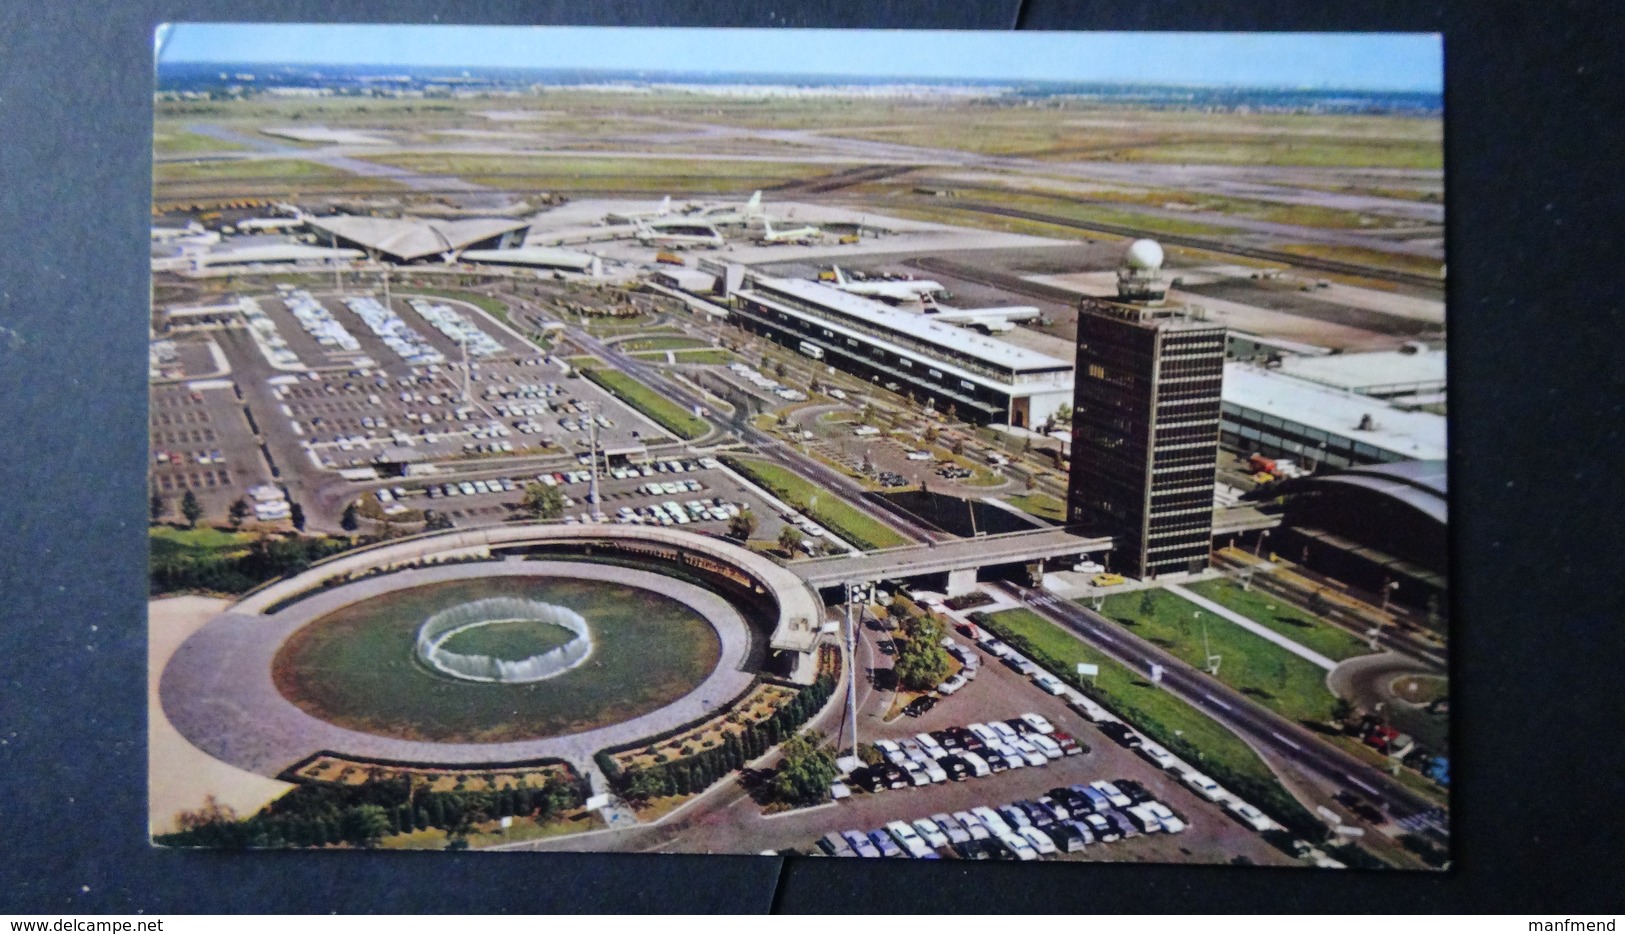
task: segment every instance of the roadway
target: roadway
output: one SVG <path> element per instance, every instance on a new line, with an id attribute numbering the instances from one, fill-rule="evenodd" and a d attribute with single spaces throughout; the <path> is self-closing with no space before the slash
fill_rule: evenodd
<path id="1" fill-rule="evenodd" d="M 890 578 L 977 568 L 989 565 L 1084 554 L 1108 550 L 1113 545 L 1110 538 L 1086 538 L 1064 528 L 1051 527 L 1040 530 L 1024 531 L 889 549 L 865 554 L 834 557 L 796 563 L 792 569 L 808 583 L 816 587 L 830 586 L 846 581 L 876 581 Z"/>
<path id="2" fill-rule="evenodd" d="M 1161 687 L 1220 723 L 1257 749 L 1292 764 L 1321 781 L 1373 802 L 1396 820 L 1436 811 L 1437 805 L 1366 762 L 1328 744 L 1307 729 L 1260 706 L 1247 697 L 1144 640 L 1110 623 L 1106 618 L 1082 606 L 1043 591 L 1007 584 L 999 586 L 1019 599 L 1033 611 L 1087 641 L 1090 645 L 1137 671 L 1148 671 L 1151 663 L 1162 665 Z M 1447 828 L 1433 822 L 1432 828 L 1447 834 Z"/>

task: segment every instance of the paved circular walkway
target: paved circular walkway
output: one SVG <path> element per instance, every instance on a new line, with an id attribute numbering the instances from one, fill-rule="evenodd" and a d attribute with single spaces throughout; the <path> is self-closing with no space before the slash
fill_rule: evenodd
<path id="1" fill-rule="evenodd" d="M 307 597 L 274 614 L 257 615 L 234 609 L 210 621 L 177 649 L 162 674 L 158 692 L 166 717 L 188 741 L 214 757 L 249 771 L 272 777 L 314 753 L 325 751 L 365 758 L 448 765 L 500 763 L 552 757 L 572 761 L 583 774 L 592 769 L 591 757 L 597 750 L 651 736 L 703 717 L 746 690 L 754 675 L 744 669 L 752 638 L 745 620 L 724 598 L 697 586 L 648 571 L 577 562 L 515 560 L 452 565 L 402 571 L 341 586 Z M 297 629 L 340 608 L 386 592 L 433 583 L 492 576 L 553 577 L 608 581 L 657 592 L 682 602 L 705 618 L 719 636 L 721 647 L 718 665 L 697 688 L 666 707 L 634 719 L 581 733 L 506 743 L 440 743 L 403 740 L 350 730 L 311 716 L 284 698 L 272 683 L 272 661 L 281 644 Z"/>

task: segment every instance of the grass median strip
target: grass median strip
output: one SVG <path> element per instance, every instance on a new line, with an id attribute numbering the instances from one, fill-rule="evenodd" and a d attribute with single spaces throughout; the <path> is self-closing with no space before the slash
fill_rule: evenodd
<path id="1" fill-rule="evenodd" d="M 703 436 L 710 429 L 706 422 L 625 374 L 614 370 L 589 368 L 582 371 L 583 375 L 684 440 L 690 440 Z"/>
<path id="2" fill-rule="evenodd" d="M 1244 590 L 1235 583 L 1225 580 L 1212 580 L 1186 584 L 1187 589 L 1240 614 L 1316 652 L 1338 661 L 1370 653 L 1369 645 L 1357 636 L 1337 626 L 1319 619 L 1273 595 L 1257 590 Z"/>
<path id="3" fill-rule="evenodd" d="M 803 510 L 817 522 L 858 547 L 866 549 L 886 548 L 910 544 L 908 540 L 888 526 L 865 514 L 843 500 L 840 495 L 806 480 L 780 466 L 766 462 L 730 456 L 723 458 L 728 466 L 744 474 L 792 506 Z"/>
<path id="4" fill-rule="evenodd" d="M 1318 666 L 1257 635 L 1164 590 L 1152 589 L 1107 597 L 1101 613 L 1134 634 L 1155 644 L 1196 668 L 1205 670 L 1207 653 L 1219 656 L 1218 680 L 1280 714 L 1308 725 L 1330 722 L 1335 698 L 1326 686 L 1326 672 Z"/>
<path id="5" fill-rule="evenodd" d="M 1030 610 L 1014 609 L 991 614 L 974 614 L 979 623 L 1065 681 L 1097 700 L 1139 731 L 1299 833 L 1313 834 L 1320 823 L 1282 786 L 1259 756 L 1233 732 L 1140 675 Z M 1099 665 L 1098 678 L 1083 678 L 1076 673 L 1079 662 Z"/>

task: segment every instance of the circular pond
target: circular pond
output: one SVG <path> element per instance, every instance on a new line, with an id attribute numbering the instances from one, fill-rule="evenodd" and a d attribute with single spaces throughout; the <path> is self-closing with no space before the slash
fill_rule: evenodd
<path id="1" fill-rule="evenodd" d="M 449 581 L 387 592 L 318 617 L 291 634 L 273 656 L 272 678 L 278 693 L 308 714 L 343 728 L 395 739 L 444 743 L 505 743 L 580 732 L 639 717 L 669 704 L 698 687 L 719 663 L 721 640 L 707 619 L 683 603 L 654 591 L 610 581 L 534 576 L 508 576 Z M 569 614 L 519 613 L 520 605 L 561 608 Z M 437 619 L 453 625 L 435 624 L 425 652 L 425 624 Z M 591 647 L 573 659 L 571 646 Z M 565 664 L 542 664 L 542 660 L 565 657 Z M 574 627 L 577 617 L 585 623 L 585 633 Z"/>

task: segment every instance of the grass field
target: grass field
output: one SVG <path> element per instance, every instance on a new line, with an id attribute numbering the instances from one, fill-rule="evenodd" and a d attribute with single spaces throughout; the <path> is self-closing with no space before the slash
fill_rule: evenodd
<path id="1" fill-rule="evenodd" d="M 1227 580 L 1211 580 L 1184 585 L 1190 590 L 1247 617 L 1316 652 L 1338 661 L 1370 652 L 1368 644 L 1357 636 L 1335 625 L 1322 621 L 1274 596 L 1255 590 L 1243 590 L 1239 585 Z"/>
<path id="2" fill-rule="evenodd" d="M 1441 278 L 1442 263 L 1437 258 L 1392 252 L 1368 248 L 1322 244 L 1288 244 L 1278 247 L 1281 251 L 1297 255 L 1355 263 L 1368 266 Z"/>
<path id="3" fill-rule="evenodd" d="M 536 577 L 474 580 L 429 585 L 384 595 L 339 610 L 299 630 L 281 647 L 273 663 L 273 679 L 283 695 L 313 716 L 360 731 L 422 741 L 501 742 L 576 732 L 646 714 L 688 693 L 708 675 L 720 654 L 720 640 L 709 624 L 686 606 L 652 591 L 605 582 Z M 434 673 L 415 659 L 415 638 L 421 622 L 436 611 L 491 596 L 516 596 L 572 607 L 587 619 L 594 635 L 594 652 L 583 665 L 542 682 L 508 685 L 463 681 Z"/>
<path id="4" fill-rule="evenodd" d="M 860 548 L 871 549 L 892 547 L 909 544 L 908 540 L 892 529 L 845 502 L 839 495 L 806 480 L 780 466 L 762 461 L 729 456 L 723 459 L 730 467 L 743 473 L 792 506 L 803 507 L 814 520 Z"/>
<path id="5" fill-rule="evenodd" d="M 159 129 L 154 136 L 154 153 L 162 155 L 195 152 L 211 152 L 239 151 L 247 148 L 243 145 L 180 129 Z"/>
<path id="6" fill-rule="evenodd" d="M 1229 788 L 1245 796 L 1283 822 L 1315 822 L 1279 783 L 1266 764 L 1235 734 L 1192 707 L 1024 607 L 988 615 L 987 627 L 1062 678 L 1094 697 L 1132 725 Z M 1099 665 L 1099 677 L 1085 680 L 1075 673 L 1079 662 Z"/>
<path id="7" fill-rule="evenodd" d="M 254 536 L 248 533 L 230 532 L 207 526 L 200 526 L 194 529 L 182 529 L 167 525 L 149 527 L 149 546 L 152 559 L 187 558 L 223 557 L 246 551 Z"/>
<path id="8" fill-rule="evenodd" d="M 1023 511 L 1035 516 L 1057 522 L 1062 522 L 1065 518 L 1065 504 L 1056 497 L 1040 492 L 1009 496 L 1004 497 L 1005 501 Z"/>
<path id="9" fill-rule="evenodd" d="M 604 189 L 694 191 L 737 190 L 765 187 L 828 173 L 827 165 L 750 161 L 571 156 L 547 157 L 519 157 L 437 153 L 408 154 L 370 157 L 370 161 L 395 166 L 426 175 L 459 178 L 496 187 L 512 186 L 516 181 L 536 182 L 553 190 Z"/>
<path id="10" fill-rule="evenodd" d="M 239 159 L 164 163 L 154 166 L 154 181 L 159 184 L 178 182 L 231 180 L 296 180 L 342 178 L 353 179 L 352 175 L 316 162 L 299 159 L 276 158 L 272 159 Z"/>
<path id="11" fill-rule="evenodd" d="M 681 351 L 674 353 L 677 364 L 704 365 L 727 365 L 738 359 L 730 352 L 723 350 L 706 349 L 702 350 Z"/>
<path id="12" fill-rule="evenodd" d="M 680 406 L 619 371 L 599 368 L 582 370 L 584 375 L 682 439 L 689 440 L 703 436 L 710 430 L 710 425 Z"/>
<path id="13" fill-rule="evenodd" d="M 1159 589 L 1108 596 L 1101 613 L 1137 635 L 1157 644 L 1196 668 L 1205 668 L 1204 629 L 1207 648 L 1221 657 L 1219 680 L 1282 715 L 1299 721 L 1324 722 L 1331 720 L 1335 698 L 1325 685 L 1326 672 L 1316 665 L 1177 596 Z"/>
<path id="14" fill-rule="evenodd" d="M 652 336 L 652 337 L 629 339 L 616 345 L 618 349 L 629 352 L 677 350 L 706 348 L 710 346 L 709 342 L 696 338 L 681 336 Z"/>

